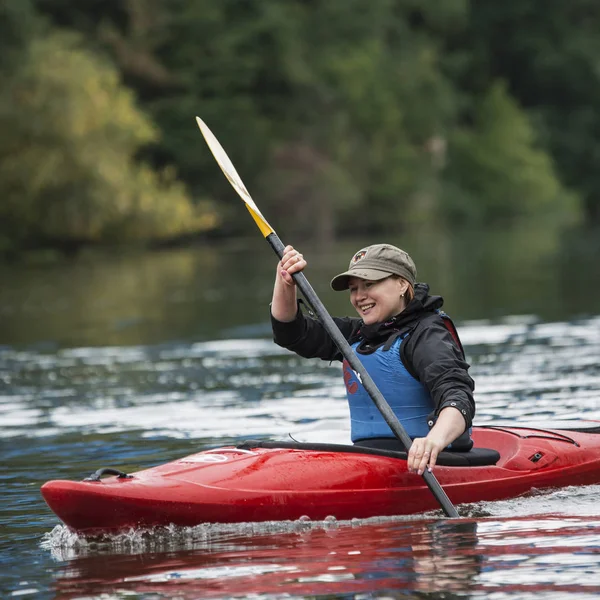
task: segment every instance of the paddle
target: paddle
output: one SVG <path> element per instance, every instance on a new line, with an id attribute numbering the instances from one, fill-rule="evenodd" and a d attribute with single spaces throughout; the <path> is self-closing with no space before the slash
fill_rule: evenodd
<path id="1" fill-rule="evenodd" d="M 392 431 L 407 449 L 411 447 L 412 441 L 393 412 L 389 405 L 362 364 L 345 339 L 303 273 L 302 272 L 293 274 L 295 282 L 346 360 L 361 379 L 363 385 Z M 282 257 L 285 246 L 257 207 L 223 148 L 207 126 L 200 118 L 196 117 L 198 125 L 211 151 L 224 174 L 243 201 L 260 230 L 280 259 Z M 434 475 L 426 469 L 423 474 L 424 480 L 448 517 L 459 517 L 458 513 Z"/>

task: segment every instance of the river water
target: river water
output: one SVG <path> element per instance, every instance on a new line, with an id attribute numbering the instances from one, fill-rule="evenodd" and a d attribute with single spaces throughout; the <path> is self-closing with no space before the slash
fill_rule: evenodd
<path id="1" fill-rule="evenodd" d="M 269 338 L 268 304 L 275 263 L 268 246 L 258 238 L 164 252 L 81 259 L 64 264 L 5 267 L 0 271 L 0 430 L 2 501 L 0 508 L 0 597 L 5 598 L 326 598 L 557 598 L 592 598 L 600 595 L 600 485 L 537 491 L 519 499 L 460 506 L 461 521 L 446 521 L 440 513 L 370 520 L 223 525 L 133 532 L 89 541 L 68 531 L 47 508 L 38 489 L 49 478 L 81 479 L 104 465 L 132 471 L 249 437 L 346 442 L 349 437 L 347 408 L 338 365 L 302 360 L 274 345 Z M 564 233 L 542 230 L 413 235 L 389 241 L 408 248 L 419 266 L 420 276 L 446 297 L 446 310 L 457 320 L 477 386 L 477 424 L 588 419 L 600 420 L 600 233 L 587 231 Z M 347 296 L 327 291 L 327 281 L 364 242 L 355 240 L 327 248 L 301 247 L 310 264 L 306 274 L 332 314 L 350 314 Z"/>

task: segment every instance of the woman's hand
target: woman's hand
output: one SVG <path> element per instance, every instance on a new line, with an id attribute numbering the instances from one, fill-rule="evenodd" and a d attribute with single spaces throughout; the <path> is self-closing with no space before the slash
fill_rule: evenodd
<path id="1" fill-rule="evenodd" d="M 455 440 L 464 432 L 466 424 L 463 416 L 457 408 L 450 406 L 441 410 L 436 422 L 426 437 L 414 439 L 409 451 L 407 461 L 407 467 L 408 471 L 422 475 L 426 467 L 430 472 L 436 464 L 439 453 Z"/>
<path id="2" fill-rule="evenodd" d="M 439 454 L 447 445 L 444 439 L 439 439 L 431 435 L 433 431 L 425 438 L 415 438 L 409 450 L 407 461 L 407 468 L 409 472 L 422 475 L 426 468 L 431 471 L 435 465 Z"/>
<path id="3" fill-rule="evenodd" d="M 282 258 L 278 265 L 278 273 L 282 281 L 289 286 L 294 286 L 295 284 L 292 274 L 300 272 L 308 265 L 303 256 L 303 255 L 296 250 L 291 246 L 288 245 L 284 250 Z"/>
<path id="4" fill-rule="evenodd" d="M 291 322 L 296 318 L 297 312 L 296 287 L 292 275 L 301 271 L 305 268 L 307 264 L 302 255 L 290 245 L 284 249 L 282 257 L 277 266 L 276 276 L 271 305 L 271 313 L 274 318 L 281 322 Z"/>

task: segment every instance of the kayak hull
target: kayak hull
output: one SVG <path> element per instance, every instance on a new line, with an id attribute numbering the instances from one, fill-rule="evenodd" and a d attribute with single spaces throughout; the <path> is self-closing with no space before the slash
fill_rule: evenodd
<path id="1" fill-rule="evenodd" d="M 202 523 L 225 523 L 294 520 L 304 517 L 319 521 L 331 516 L 339 520 L 420 513 L 436 509 L 439 505 L 421 477 L 407 472 L 406 461 L 396 457 L 359 451 L 354 447 L 328 445 L 326 451 L 299 444 L 295 447 L 260 447 L 247 442 L 241 447 L 226 447 L 197 453 L 172 462 L 134 473 L 126 478 L 110 477 L 94 481 L 50 481 L 42 486 L 42 495 L 55 514 L 71 529 L 92 534 L 133 528 L 174 525 L 193 526 Z M 474 428 L 473 435 L 476 447 L 496 449 L 500 456 L 496 463 L 480 466 L 436 466 L 434 473 L 453 504 L 505 499 L 543 488 L 600 483 L 600 433 L 511 427 L 507 428 Z"/>

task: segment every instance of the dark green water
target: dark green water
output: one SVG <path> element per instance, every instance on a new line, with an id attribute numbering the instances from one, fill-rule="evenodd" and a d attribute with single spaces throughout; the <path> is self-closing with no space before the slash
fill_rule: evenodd
<path id="1" fill-rule="evenodd" d="M 259 234 L 246 240 L 171 251 L 78 260 L 63 265 L 0 267 L 0 340 L 2 344 L 56 347 L 86 345 L 128 345 L 161 343 L 166 341 L 209 339 L 265 331 L 276 258 Z M 559 320 L 600 313 L 600 232 L 591 230 L 559 231 L 532 227 L 513 230 L 444 233 L 412 232 L 394 239 L 362 239 L 341 242 L 325 248 L 308 243 L 297 243 L 309 262 L 307 277 L 332 314 L 352 314 L 347 295 L 329 290 L 329 278 L 346 267 L 352 254 L 365 244 L 387 241 L 407 249 L 417 263 L 419 280 L 429 282 L 433 292 L 444 295 L 446 311 L 459 321 L 486 319 L 518 315 L 533 315 L 543 320 Z"/>
<path id="2" fill-rule="evenodd" d="M 513 500 L 465 507 L 459 523 L 423 517 L 370 523 L 304 523 L 209 527 L 149 534 L 141 531 L 90 544 L 67 531 L 42 501 L 38 487 L 49 478 L 81 479 L 102 466 L 116 466 L 131 471 L 249 436 L 344 441 L 348 430 L 346 402 L 338 365 L 302 360 L 276 347 L 269 338 L 268 307 L 276 260 L 267 244 L 258 235 L 247 240 L 170 251 L 80 259 L 65 264 L 0 267 L 0 436 L 2 503 L 0 510 L 0 598 L 172 599 L 221 598 L 467 598 L 491 600 L 519 598 L 590 599 L 600 594 L 600 512 L 597 501 L 599 486 L 561 489 Z M 559 232 L 541 228 L 515 231 L 434 233 L 416 232 L 388 240 L 409 250 L 418 265 L 419 277 L 446 298 L 446 309 L 461 325 L 460 330 L 476 382 L 477 422 L 600 419 L 600 232 L 587 231 Z M 327 248 L 298 244 L 309 261 L 308 278 L 332 314 L 350 314 L 347 294 L 329 291 L 328 282 L 361 246 L 382 240 L 341 242 Z"/>

